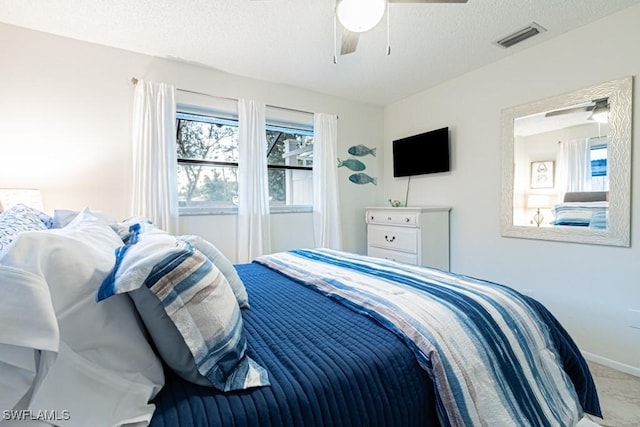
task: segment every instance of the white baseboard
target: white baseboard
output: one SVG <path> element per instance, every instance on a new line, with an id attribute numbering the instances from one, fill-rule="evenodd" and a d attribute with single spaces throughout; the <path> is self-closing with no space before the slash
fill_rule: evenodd
<path id="1" fill-rule="evenodd" d="M 632 366 L 622 363 L 603 357 L 587 352 L 581 352 L 586 360 L 591 361 L 628 374 L 640 377 L 640 368 Z"/>

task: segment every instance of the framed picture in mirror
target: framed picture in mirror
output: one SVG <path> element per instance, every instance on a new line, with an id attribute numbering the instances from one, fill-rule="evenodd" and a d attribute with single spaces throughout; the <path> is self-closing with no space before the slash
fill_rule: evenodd
<path id="1" fill-rule="evenodd" d="M 531 162 L 531 170 L 530 189 L 554 188 L 554 161 L 537 161 L 535 162 Z"/>

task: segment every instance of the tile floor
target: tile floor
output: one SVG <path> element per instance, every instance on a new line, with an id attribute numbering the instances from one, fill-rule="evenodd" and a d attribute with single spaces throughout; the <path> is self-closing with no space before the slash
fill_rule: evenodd
<path id="1" fill-rule="evenodd" d="M 590 416 L 589 419 L 602 426 L 611 427 L 640 427 L 640 377 L 633 376 L 590 361 L 588 363 L 596 384 L 603 414 L 603 419 Z"/>

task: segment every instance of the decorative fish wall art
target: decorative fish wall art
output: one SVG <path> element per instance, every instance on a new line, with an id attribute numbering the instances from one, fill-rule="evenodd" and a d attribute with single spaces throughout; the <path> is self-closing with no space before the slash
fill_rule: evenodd
<path id="1" fill-rule="evenodd" d="M 338 167 L 345 167 L 357 173 L 351 174 L 348 178 L 351 182 L 360 185 L 371 183 L 377 186 L 377 179 L 361 172 L 366 169 L 365 163 L 353 157 L 343 161 L 338 158 Z M 370 155 L 374 157 L 376 156 L 376 148 L 370 148 L 362 144 L 360 144 L 349 147 L 347 151 L 350 155 L 360 157 Z"/>
<path id="2" fill-rule="evenodd" d="M 377 185 L 377 178 L 373 177 L 371 177 L 368 175 L 364 173 L 357 173 L 350 175 L 348 179 L 352 182 L 356 184 L 361 184 L 359 185 L 371 183 L 374 185 Z"/>
<path id="3" fill-rule="evenodd" d="M 376 155 L 376 148 L 370 148 L 365 146 L 361 144 L 353 146 L 352 146 L 348 149 L 348 153 L 352 155 L 360 157 L 363 156 L 369 155 L 369 154 L 375 157 Z"/>
<path id="4" fill-rule="evenodd" d="M 362 171 L 366 169 L 366 165 L 362 162 L 359 160 L 352 158 L 347 159 L 342 161 L 338 158 L 338 167 L 343 167 L 343 166 L 353 171 L 357 172 Z"/>

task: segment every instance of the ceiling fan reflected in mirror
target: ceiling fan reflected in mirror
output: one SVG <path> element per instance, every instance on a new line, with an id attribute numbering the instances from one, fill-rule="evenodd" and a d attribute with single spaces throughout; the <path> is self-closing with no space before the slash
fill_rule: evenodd
<path id="1" fill-rule="evenodd" d="M 546 112 L 544 116 L 547 117 L 552 117 L 580 113 L 591 113 L 586 120 L 593 120 L 602 123 L 606 123 L 608 120 L 609 105 L 608 98 L 602 98 L 600 99 L 595 99 L 582 105 Z"/>
<path id="2" fill-rule="evenodd" d="M 336 19 L 342 27 L 342 37 L 341 42 L 340 55 L 344 55 L 355 52 L 358 42 L 360 33 L 368 31 L 375 27 L 382 19 L 386 10 L 387 14 L 387 36 L 389 31 L 389 4 L 395 3 L 465 3 L 469 0 L 337 0 L 334 18 L 334 29 L 337 38 L 337 26 Z M 390 54 L 390 46 L 387 42 L 387 54 Z M 337 62 L 337 55 L 334 55 L 334 62 Z M 334 40 L 335 44 L 337 47 L 337 40 Z"/>

